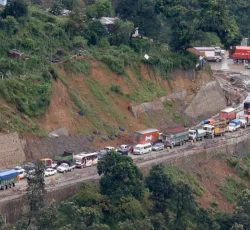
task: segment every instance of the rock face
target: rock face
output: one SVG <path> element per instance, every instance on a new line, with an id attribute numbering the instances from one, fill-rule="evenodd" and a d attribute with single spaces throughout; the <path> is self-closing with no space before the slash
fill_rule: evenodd
<path id="1" fill-rule="evenodd" d="M 11 133 L 13 134 L 9 134 L 0 136 L 0 147 L 1 145 L 0 154 L 0 169 L 5 169 L 21 163 L 25 161 L 27 159 L 26 158 L 21 141 L 20 140 L 17 133 Z"/>
<path id="2" fill-rule="evenodd" d="M 215 80 L 207 83 L 206 85 L 202 86 L 198 93 L 192 100 L 190 104 L 186 109 L 185 112 L 189 117 L 194 118 L 198 118 L 198 117 L 206 119 L 216 114 L 222 109 L 226 107 L 227 107 L 227 101 L 223 92 L 223 90 L 217 80 Z"/>

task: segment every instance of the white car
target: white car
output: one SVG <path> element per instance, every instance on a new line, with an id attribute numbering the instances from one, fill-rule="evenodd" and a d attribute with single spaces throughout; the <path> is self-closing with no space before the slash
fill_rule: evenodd
<path id="1" fill-rule="evenodd" d="M 107 151 L 107 152 L 116 151 L 115 147 L 108 146 L 103 149 Z"/>
<path id="2" fill-rule="evenodd" d="M 56 174 L 57 172 L 55 169 L 51 168 L 47 168 L 44 173 L 44 176 L 51 176 Z"/>
<path id="3" fill-rule="evenodd" d="M 124 145 L 120 145 L 119 149 L 125 150 L 129 150 L 130 148 L 130 146 L 128 145 L 122 144 Z"/>
<path id="4" fill-rule="evenodd" d="M 15 170 L 17 171 L 20 178 L 21 179 L 25 178 L 27 175 L 26 171 L 22 168 L 18 169 Z"/>

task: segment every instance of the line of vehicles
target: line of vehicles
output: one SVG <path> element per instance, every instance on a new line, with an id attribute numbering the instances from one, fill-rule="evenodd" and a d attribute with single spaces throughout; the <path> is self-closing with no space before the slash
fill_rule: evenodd
<path id="1" fill-rule="evenodd" d="M 213 138 L 217 136 L 222 136 L 227 132 L 234 132 L 241 128 L 245 128 L 250 125 L 250 101 L 246 101 L 244 104 L 244 114 L 237 117 L 236 109 L 232 108 L 228 108 L 221 110 L 217 121 L 213 119 L 204 120 L 202 127 L 189 130 L 183 127 L 168 130 L 164 133 L 154 128 L 134 132 L 133 141 L 133 145 L 122 145 L 117 148 L 108 146 L 101 150 L 95 152 L 87 153 L 85 152 L 77 154 L 70 151 L 65 151 L 61 156 L 55 156 L 53 160 L 50 158 L 43 158 L 39 160 L 43 163 L 45 167 L 44 176 L 52 176 L 58 173 L 65 173 L 73 170 L 76 168 L 83 168 L 93 166 L 97 164 L 99 159 L 103 158 L 111 151 L 115 151 L 123 155 L 127 155 L 131 153 L 136 155 L 140 155 L 148 153 L 152 151 L 161 151 L 165 148 L 169 148 L 171 149 L 178 145 L 179 146 L 183 145 L 188 142 L 191 141 L 195 142 L 204 140 L 206 138 Z M 20 179 L 26 178 L 31 180 L 34 176 L 35 170 L 35 163 L 27 163 L 20 166 L 17 166 L 13 169 L 8 169 L 0 171 L 0 189 L 4 190 L 15 186 L 15 183 Z"/>

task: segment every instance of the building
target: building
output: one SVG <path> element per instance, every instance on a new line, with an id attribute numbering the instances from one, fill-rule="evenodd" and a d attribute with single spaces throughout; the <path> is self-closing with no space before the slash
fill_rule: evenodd
<path id="1" fill-rule="evenodd" d="M 102 17 L 100 20 L 101 24 L 106 27 L 109 33 L 110 33 L 114 32 L 115 26 L 115 21 L 119 19 L 116 17 Z"/>
<path id="2" fill-rule="evenodd" d="M 0 0 L 0 6 L 6 6 L 7 2 L 7 0 Z"/>

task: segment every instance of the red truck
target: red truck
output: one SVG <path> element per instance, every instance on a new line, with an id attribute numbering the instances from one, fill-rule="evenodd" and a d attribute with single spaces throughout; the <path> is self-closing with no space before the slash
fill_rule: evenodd
<path id="1" fill-rule="evenodd" d="M 145 130 L 139 131 L 134 132 L 134 138 L 133 138 L 135 143 L 153 143 L 158 141 L 161 140 L 162 136 L 162 133 L 157 129 L 150 128 Z"/>
<path id="2" fill-rule="evenodd" d="M 244 60 L 247 64 L 248 63 L 250 62 L 250 47 L 246 46 L 234 46 L 236 47 L 232 47 L 229 51 L 229 58 L 234 59 L 232 60 L 236 63 L 242 63 Z"/>
<path id="3" fill-rule="evenodd" d="M 233 108 L 227 108 L 222 110 L 221 110 L 219 114 L 219 120 L 222 121 L 227 121 L 227 122 L 231 120 L 236 119 L 236 114 L 237 116 L 236 110 Z"/>

